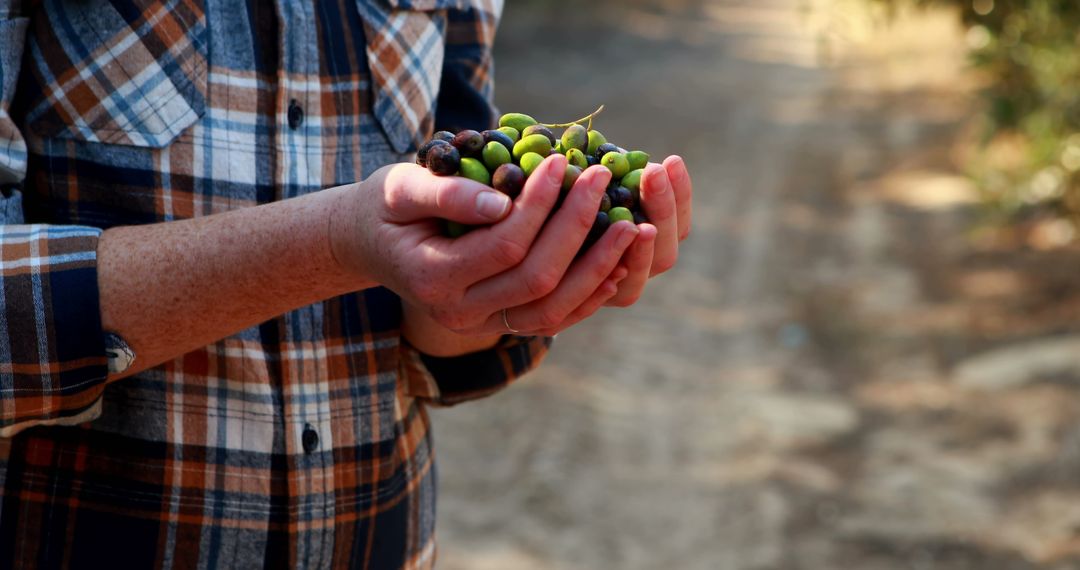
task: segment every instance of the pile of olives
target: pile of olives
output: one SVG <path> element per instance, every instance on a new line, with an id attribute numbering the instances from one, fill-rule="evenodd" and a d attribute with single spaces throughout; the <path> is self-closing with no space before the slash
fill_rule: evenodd
<path id="1" fill-rule="evenodd" d="M 582 252 L 597 241 L 612 223 L 623 220 L 639 223 L 648 221 L 640 206 L 640 191 L 641 179 L 650 156 L 642 151 L 628 151 L 607 141 L 603 134 L 590 128 L 592 117 L 601 111 L 602 107 L 596 113 L 573 123 L 561 125 L 546 125 L 523 113 L 509 113 L 502 116 L 497 129 L 481 131 L 463 130 L 455 134 L 448 131 L 439 131 L 419 149 L 416 162 L 438 176 L 459 175 L 490 186 L 514 199 L 519 195 L 527 179 L 546 157 L 556 153 L 564 154 L 569 161 L 563 180 L 560 204 L 584 170 L 591 165 L 602 165 L 612 171 L 612 180 L 602 200 L 594 223 L 582 248 Z M 447 235 L 458 238 L 471 228 L 454 222 L 447 222 Z M 566 128 L 557 138 L 551 128 Z"/>

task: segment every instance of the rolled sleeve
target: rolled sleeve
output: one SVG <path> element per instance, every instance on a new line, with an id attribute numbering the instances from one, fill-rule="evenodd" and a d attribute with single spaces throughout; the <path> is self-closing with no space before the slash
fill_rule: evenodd
<path id="1" fill-rule="evenodd" d="M 540 364 L 547 353 L 552 341 L 551 337 L 521 337 L 507 335 L 492 349 L 454 357 L 435 357 L 424 354 L 405 344 L 402 361 L 402 375 L 407 383 L 410 396 L 426 399 L 437 406 L 450 406 L 488 396 L 504 388 Z"/>
<path id="2" fill-rule="evenodd" d="M 100 401 L 107 374 L 107 361 L 100 317 L 96 262 L 97 244 L 101 231 L 94 228 L 70 226 L 24 225 L 1 225 L 0 230 L 0 437 L 9 437 L 22 429 L 35 425 L 71 425 L 95 419 L 100 413 Z"/>

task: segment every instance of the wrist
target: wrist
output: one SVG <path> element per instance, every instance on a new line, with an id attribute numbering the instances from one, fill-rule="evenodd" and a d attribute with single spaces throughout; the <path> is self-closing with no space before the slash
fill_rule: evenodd
<path id="1" fill-rule="evenodd" d="M 323 246 L 332 264 L 335 273 L 357 285 L 353 290 L 358 290 L 376 286 L 380 284 L 371 271 L 370 256 L 366 253 L 369 248 L 365 232 L 366 228 L 354 206 L 359 200 L 352 194 L 366 191 L 367 181 L 328 189 L 317 194 L 325 196 L 325 234 L 323 238 Z"/>

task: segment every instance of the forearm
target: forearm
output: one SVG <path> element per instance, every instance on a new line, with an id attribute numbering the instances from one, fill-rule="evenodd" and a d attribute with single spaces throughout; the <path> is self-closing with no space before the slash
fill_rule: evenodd
<path id="1" fill-rule="evenodd" d="M 98 275 L 103 328 L 121 336 L 138 355 L 128 375 L 156 365 L 301 306 L 337 295 L 377 285 L 363 275 L 343 270 L 330 251 L 329 220 L 342 194 L 351 188 L 340 187 L 281 202 L 191 220 L 111 229 L 103 233 L 98 246 Z"/>

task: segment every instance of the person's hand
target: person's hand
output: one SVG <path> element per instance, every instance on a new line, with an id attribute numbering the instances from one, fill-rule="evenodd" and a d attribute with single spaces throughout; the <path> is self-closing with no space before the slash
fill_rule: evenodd
<path id="1" fill-rule="evenodd" d="M 574 259 L 594 220 L 603 193 L 610 179 L 610 171 L 598 166 L 585 170 L 558 210 L 547 220 L 557 200 L 566 166 L 565 156 L 549 157 L 531 176 L 511 208 L 505 196 L 482 184 L 458 177 L 437 177 L 416 165 L 400 164 L 381 169 L 351 191 L 343 194 L 330 228 L 331 246 L 339 263 L 362 280 L 370 280 L 386 286 L 446 328 L 459 334 L 486 335 L 507 333 L 531 334 L 564 328 L 564 323 L 588 317 L 618 292 L 617 282 L 629 272 L 616 267 L 640 229 L 626 221 L 615 225 L 582 257 Z M 438 217 L 472 225 L 488 224 L 454 240 L 443 236 Z"/>
<path id="2" fill-rule="evenodd" d="M 679 245 L 690 233 L 692 210 L 692 180 L 681 157 L 671 155 L 661 164 L 649 163 L 641 180 L 641 203 L 651 224 L 642 224 L 638 237 L 626 253 L 620 266 L 627 270 L 628 275 L 619 285 L 617 294 L 611 297 L 605 304 L 624 308 L 636 302 L 642 294 L 649 279 L 671 269 L 678 259 Z"/>

